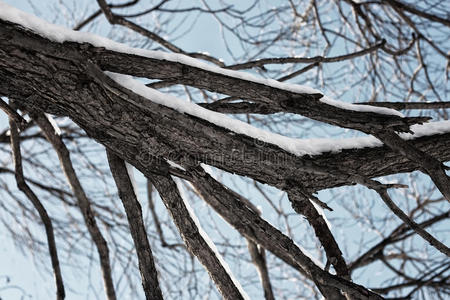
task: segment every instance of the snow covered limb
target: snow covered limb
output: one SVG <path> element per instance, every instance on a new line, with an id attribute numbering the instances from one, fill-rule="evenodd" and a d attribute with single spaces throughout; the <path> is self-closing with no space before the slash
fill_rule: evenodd
<path id="1" fill-rule="evenodd" d="M 350 62 L 355 57 L 390 54 L 395 58 L 411 50 L 424 36 L 408 41 L 406 48 L 389 51 L 391 41 L 378 36 L 378 31 L 372 30 L 370 6 L 376 4 L 346 1 L 359 21 L 376 39 L 368 39 L 366 49 L 342 56 L 294 57 L 261 59 L 258 56 L 246 62 L 236 62 L 228 67 L 221 61 L 207 54 L 188 53 L 168 40 L 130 20 L 133 15 L 120 14 L 115 8 L 135 3 L 109 5 L 106 1 L 97 0 L 101 9 L 77 27 L 85 25 L 102 12 L 110 24 L 122 25 L 156 42 L 175 53 L 134 48 L 85 32 L 77 32 L 45 22 L 0 2 L 0 96 L 11 99 L 31 119 L 23 129 L 31 132 L 23 140 L 45 137 L 57 153 L 61 166 L 77 202 L 76 205 L 64 197 L 72 196 L 67 192 L 60 198 L 73 206 L 79 206 L 91 238 L 97 247 L 108 299 L 116 299 L 115 284 L 109 256 L 110 249 L 97 224 L 116 230 L 119 227 L 131 230 L 131 249 L 135 248 L 146 299 L 163 299 L 165 281 L 158 279 L 153 253 L 157 259 L 159 242 L 151 246 L 147 234 L 150 229 L 125 164 L 130 164 L 144 175 L 158 191 L 175 225 L 165 215 L 158 216 L 155 202 L 149 198 L 149 209 L 155 222 L 154 237 L 159 237 L 165 252 L 193 254 L 204 267 L 224 299 L 247 299 L 248 297 L 202 228 L 183 192 L 183 186 L 177 184 L 181 179 L 190 183 L 198 195 L 237 231 L 239 237 L 246 238 L 251 259 L 259 271 L 266 299 L 275 299 L 278 287 L 270 282 L 278 279 L 268 267 L 269 259 L 275 258 L 294 269 L 286 268 L 314 288 L 312 293 L 317 296 L 317 288 L 326 299 L 383 299 L 368 288 L 352 282 L 351 275 L 354 270 L 379 260 L 400 258 L 404 253 L 382 253 L 390 245 L 417 234 L 441 252 L 435 255 L 450 254 L 445 241 L 439 241 L 434 232 L 424 228 L 448 218 L 448 209 L 434 206 L 440 216 L 423 220 L 425 203 L 440 203 L 444 198 L 435 199 L 435 189 L 425 199 L 413 196 L 418 212 L 396 206 L 386 189 L 405 186 L 404 183 L 382 184 L 374 180 L 377 177 L 420 170 L 427 173 L 440 191 L 450 201 L 450 181 L 444 163 L 450 160 L 450 121 L 424 123 L 431 118 L 417 115 L 411 118 L 389 108 L 448 107 L 448 103 L 440 99 L 432 105 L 395 105 L 386 101 L 385 107 L 338 102 L 311 87 L 281 82 L 324 63 L 344 60 Z M 389 237 L 367 250 L 354 254 L 359 258 L 347 255 L 346 247 L 339 246 L 340 238 L 329 225 L 319 206 L 333 210 L 313 194 L 324 189 L 358 184 L 376 191 L 391 211 L 403 222 Z M 64 139 L 76 139 L 69 130 L 61 135 L 57 124 L 45 114 L 61 116 L 77 130 L 106 148 L 110 168 L 127 216 L 116 210 L 114 203 L 96 205 L 81 185 Z M 328 261 L 326 267 L 302 247 L 299 239 L 292 239 L 298 232 L 282 232 L 263 217 L 252 197 L 251 200 L 228 188 L 204 170 L 211 166 L 227 173 L 226 176 L 269 185 L 282 194 L 279 205 L 264 195 L 279 217 L 286 208 L 285 220 L 293 214 L 281 201 L 287 194 L 296 215 L 293 216 L 313 229 L 312 243 L 320 243 Z M 369 135 L 349 139 L 295 139 L 254 126 L 251 118 L 263 113 L 268 120 L 278 115 L 304 117 L 342 128 L 349 128 Z M 281 69 L 278 72 L 279 81 L 258 77 L 232 69 L 260 67 L 264 73 L 264 64 L 314 63 L 302 68 L 286 67 L 290 74 L 281 77 Z M 195 104 L 156 89 L 170 85 L 182 85 L 190 98 L 190 89 L 205 97 L 205 103 Z M 16 176 L 22 190 L 26 184 L 21 169 L 19 141 L 16 123 L 10 122 Z M 47 234 L 59 297 L 62 298 L 64 293 L 49 234 Z M 432 16 L 408 5 L 405 7 L 392 0 L 386 6 L 401 9 L 431 21 Z M 0 106 L 15 121 L 24 123 L 24 119 L 2 100 Z M 28 190 L 27 194 L 38 209 L 47 229 L 52 225 L 45 219 L 45 209 Z M 317 15 L 319 28 L 330 46 L 327 31 Z M 247 114 L 248 123 L 224 114 Z M 309 10 L 315 11 L 316 16 L 319 8 L 316 1 L 310 1 Z M 308 20 L 308 15 L 301 17 L 290 0 L 295 18 Z M 147 11 L 158 10 L 170 1 L 162 1 Z M 420 53 L 418 72 L 427 68 Z M 0 142 L 9 142 L 9 132 L 0 135 Z M 183 239 L 164 232 L 168 226 Z M 113 182 L 106 168 L 105 184 Z M 201 57 L 215 65 L 200 62 L 192 57 Z M 440 24 L 447 24 L 439 17 L 433 21 Z M 98 213 L 106 206 L 107 216 Z M 215 11 L 203 3 L 207 12 Z M 269 253 L 267 261 L 264 256 L 264 249 Z M 223 98 L 214 102 L 213 95 Z M 355 49 L 364 49 L 361 42 Z M 13 172 L 5 166 L 4 173 Z M 36 132 L 36 124 L 43 133 Z M 158 264 L 158 272 L 165 268 Z"/>
<path id="2" fill-rule="evenodd" d="M 199 160 L 231 172 L 251 177 L 259 181 L 283 188 L 287 177 L 296 174 L 294 180 L 300 180 L 306 188 L 317 190 L 329 187 L 354 183 L 347 178 L 332 176 L 323 171 L 324 168 L 340 165 L 345 161 L 346 173 L 351 173 L 355 170 L 367 177 L 378 176 L 417 169 L 421 167 L 383 147 L 372 147 L 380 144 L 375 140 L 360 139 L 350 140 L 341 147 L 370 147 L 366 149 L 344 150 L 340 153 L 329 153 L 311 157 L 299 157 L 288 152 L 276 144 L 266 143 L 262 145 L 256 138 L 238 134 L 190 115 L 181 114 L 174 110 L 154 103 L 122 87 L 107 77 L 93 64 L 83 56 L 83 44 L 71 43 L 63 44 L 52 42 L 12 24 L 0 27 L 0 42 L 5 42 L 0 58 L 1 68 L 0 73 L 4 79 L 0 83 L 0 90 L 2 94 L 21 99 L 20 103 L 31 110 L 35 109 L 61 115 L 68 115 L 93 137 L 119 152 L 123 152 L 128 162 L 135 161 L 145 165 L 149 157 L 174 157 L 180 161 L 187 159 Z M 325 141 L 310 150 L 301 147 L 309 146 L 311 142 L 278 137 L 279 143 L 294 153 L 317 154 L 323 152 L 339 150 L 339 142 Z M 435 151 L 441 160 L 448 160 L 447 134 L 440 134 L 416 139 L 412 142 L 420 147 L 429 147 L 431 152 Z M 30 49 L 40 53 L 39 57 L 27 54 Z M 49 65 L 59 68 L 57 72 L 46 70 Z M 220 146 L 212 145 L 211 136 Z M 266 141 L 277 141 L 271 135 Z M 443 129 L 428 132 L 444 133 Z M 172 116 L 161 120 L 160 115 Z M 386 164 L 379 164 L 380 159 L 385 160 Z M 230 153 L 229 149 L 235 149 L 234 154 Z M 431 147 L 432 143 L 436 143 L 436 148 Z M 174 128 L 179 128 L 174 135 Z M 114 124 L 114 130 L 110 127 Z M 252 135 L 258 135 L 259 131 Z M 388 115 L 377 115 L 383 117 Z"/>

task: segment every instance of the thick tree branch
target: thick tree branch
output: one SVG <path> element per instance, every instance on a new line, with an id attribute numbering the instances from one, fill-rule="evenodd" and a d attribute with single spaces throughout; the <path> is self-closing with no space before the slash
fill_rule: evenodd
<path id="1" fill-rule="evenodd" d="M 349 177 L 332 175 L 314 171 L 316 166 L 341 170 L 348 174 L 357 173 L 366 177 L 372 177 L 417 170 L 419 165 L 384 147 L 376 147 L 369 149 L 344 150 L 340 153 L 328 153 L 313 157 L 297 157 L 269 143 L 262 145 L 253 139 L 243 135 L 230 134 L 230 131 L 207 122 L 156 104 L 125 89 L 114 82 L 94 67 L 86 65 L 86 61 L 78 51 L 73 51 L 72 47 L 79 45 L 50 43 L 41 37 L 28 33 L 20 37 L 20 29 L 15 36 L 16 41 L 8 40 L 0 54 L 0 75 L 4 80 L 0 81 L 0 91 L 22 100 L 22 104 L 31 110 L 39 110 L 69 116 L 92 137 L 121 153 L 131 164 L 149 167 L 148 156 L 174 157 L 174 162 L 192 158 L 231 172 L 247 176 L 284 190 L 286 178 L 294 177 L 308 190 L 315 190 L 354 183 Z M 409 142 L 432 155 L 439 155 L 439 160 L 444 161 L 449 159 L 450 135 L 436 135 Z M 47 55 L 39 57 L 27 54 L 26 49 L 33 49 Z M 61 71 L 56 73 L 52 71 L 44 72 L 48 65 L 58 65 Z M 0 27 L 0 37 L 7 32 L 8 25 Z M 232 159 L 223 159 L 230 156 L 230 149 L 235 149 Z M 135 121 L 131 122 L 120 116 L 127 116 Z M 153 144 L 157 143 L 158 147 L 148 147 L 148 143 Z M 364 123 L 371 123 L 365 114 Z M 8 55 L 12 51 L 19 55 Z M 171 116 L 161 119 L 161 115 Z M 355 113 L 347 111 L 351 116 Z"/>
<path id="2" fill-rule="evenodd" d="M 369 291 L 365 290 L 361 287 L 325 272 L 312 262 L 293 242 L 293 241 L 273 227 L 248 208 L 231 192 L 201 169 L 197 168 L 191 171 L 192 183 L 204 200 L 224 218 L 229 223 L 245 237 L 260 245 L 286 261 L 293 260 L 308 276 L 314 280 L 325 297 L 332 299 L 341 299 L 342 295 L 336 293 L 335 288 L 340 289 L 349 294 L 361 299 L 368 299 L 369 296 L 375 299 L 382 299 L 377 295 L 373 294 Z"/>
<path id="3" fill-rule="evenodd" d="M 442 162 L 425 152 L 420 150 L 406 142 L 395 133 L 388 131 L 382 131 L 374 135 L 377 137 L 392 149 L 400 153 L 412 161 L 420 165 L 422 170 L 428 174 L 444 197 L 450 202 L 450 177 L 445 174 L 446 166 Z"/>
<path id="4" fill-rule="evenodd" d="M 350 110 L 331 105 L 319 100 L 323 96 L 319 94 L 296 93 L 244 79 L 225 75 L 221 73 L 210 71 L 182 63 L 116 52 L 75 43 L 57 44 L 30 32 L 26 32 L 18 26 L 7 22 L 1 21 L 3 25 L 0 36 L 9 37 L 14 32 L 13 39 L 7 38 L 9 51 L 16 49 L 24 49 L 32 45 L 33 49 L 43 54 L 50 55 L 61 58 L 61 50 L 66 54 L 66 59 L 87 60 L 97 63 L 99 67 L 105 70 L 154 79 L 168 79 L 175 80 L 180 84 L 190 85 L 195 87 L 225 94 L 254 102 L 262 102 L 286 112 L 297 113 L 316 120 L 343 127 L 355 129 L 370 133 L 376 129 L 391 128 L 395 130 L 408 132 L 410 125 L 423 122 L 429 119 L 424 117 L 401 118 L 400 116 Z M 7 92 L 0 89 L 0 92 Z"/>

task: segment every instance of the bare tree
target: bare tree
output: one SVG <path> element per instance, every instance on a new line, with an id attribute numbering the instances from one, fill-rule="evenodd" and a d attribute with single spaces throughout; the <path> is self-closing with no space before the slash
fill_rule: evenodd
<path id="1" fill-rule="evenodd" d="M 73 284 L 61 265 L 71 263 L 73 269 L 88 277 L 92 269 L 101 271 L 105 298 L 188 299 L 206 298 L 247 299 L 444 299 L 450 295 L 450 250 L 448 244 L 450 184 L 446 162 L 450 160 L 450 124 L 448 118 L 449 25 L 450 7 L 445 1 L 321 1 L 313 0 L 293 1 L 169 1 L 88 2 L 67 0 L 33 7 L 35 15 L 47 8 L 46 18 L 65 27 L 59 27 L 0 2 L 0 106 L 9 120 L 0 136 L 2 147 L 0 221 L 20 249 L 40 254 L 46 268 L 49 255 L 56 285 L 56 299 L 62 299 Z M 219 53 L 208 54 L 187 41 L 211 40 Z M 91 287 L 80 295 L 96 294 L 97 278 L 90 278 Z"/>

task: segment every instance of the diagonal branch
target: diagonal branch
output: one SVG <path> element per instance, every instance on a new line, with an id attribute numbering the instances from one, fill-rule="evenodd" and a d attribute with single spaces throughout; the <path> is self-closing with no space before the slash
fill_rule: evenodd
<path id="1" fill-rule="evenodd" d="M 85 223 L 93 241 L 96 246 L 100 261 L 105 290 L 108 300 L 116 300 L 116 295 L 112 275 L 108 245 L 99 228 L 96 221 L 94 212 L 91 207 L 90 201 L 87 197 L 85 192 L 79 180 L 72 163 L 69 152 L 61 137 L 55 133 L 55 130 L 45 115 L 36 113 L 31 113 L 30 115 L 40 127 L 47 140 L 50 142 L 58 156 L 62 168 L 69 184 L 78 202 L 78 205 L 82 213 Z"/>
<path id="2" fill-rule="evenodd" d="M 263 287 L 265 299 L 268 300 L 275 300 L 273 293 L 272 286 L 271 284 L 265 256 L 265 251 L 263 247 L 259 248 L 257 244 L 248 239 L 247 240 L 248 248 L 253 263 L 256 267 Z"/>
<path id="3" fill-rule="evenodd" d="M 393 150 L 398 152 L 417 164 L 421 166 L 422 170 L 428 174 L 439 190 L 450 203 L 450 178 L 446 175 L 445 170 L 446 168 L 442 162 L 427 153 L 420 150 L 401 139 L 395 132 L 389 131 L 381 131 L 373 135 L 377 137 Z"/>
<path id="4" fill-rule="evenodd" d="M 188 249 L 203 265 L 216 285 L 223 298 L 231 300 L 238 299 L 248 299 L 245 293 L 241 288 L 239 283 L 235 281 L 226 264 L 221 258 L 215 247 L 206 235 L 202 230 L 195 216 L 190 210 L 189 205 L 180 195 L 177 185 L 169 175 L 146 174 L 160 194 L 162 200 L 169 211 Z"/>
<path id="5" fill-rule="evenodd" d="M 102 14 L 102 10 L 100 9 L 98 9 L 92 14 L 84 20 L 76 25 L 73 29 L 76 30 L 80 30 L 95 19 L 96 18 Z M 113 8 L 123 8 L 134 5 L 135 4 L 139 2 L 139 0 L 131 0 L 131 1 L 121 4 L 109 4 L 108 7 Z"/>
<path id="6" fill-rule="evenodd" d="M 0 70 L 0 90 L 9 95 L 21 95 L 21 104 L 30 110 L 39 110 L 69 116 L 91 136 L 103 144 L 116 149 L 134 166 L 147 165 L 145 155 L 169 157 L 175 153 L 177 158 L 181 160 L 192 157 L 227 171 L 252 178 L 283 189 L 285 179 L 293 174 L 307 188 L 316 190 L 354 183 L 347 177 L 336 177 L 322 172 L 315 174 L 308 166 L 314 165 L 331 166 L 336 169 L 344 169 L 349 174 L 356 172 L 368 178 L 416 170 L 421 166 L 380 145 L 369 145 L 364 149 L 350 149 L 335 153 L 330 152 L 310 157 L 298 157 L 271 143 L 263 144 L 248 136 L 237 134 L 211 123 L 157 104 L 122 87 L 100 71 L 91 77 L 86 78 L 87 74 L 86 61 L 79 53 L 78 44 L 56 44 L 29 32 L 25 33 L 14 26 L 14 38 L 4 45 L 5 52 L 0 52 L 0 62 L 5 65 Z M 444 161 L 450 159 L 449 144 L 450 134 L 435 135 L 406 142 L 415 145 Z M 38 66 L 44 70 L 50 63 L 61 69 L 71 68 L 74 63 L 78 66 L 72 70 L 70 77 L 56 82 L 52 73 L 33 73 L 25 71 Z M 241 87 L 241 93 L 258 94 L 265 89 L 277 99 L 277 90 L 263 85 L 254 86 L 249 82 Z M 378 124 L 367 114 L 359 115 L 355 112 L 346 110 L 345 118 L 356 119 L 359 124 Z M 110 56 L 116 66 L 123 66 L 126 57 L 127 65 L 134 65 L 133 56 L 117 56 Z M 25 53 L 18 58 L 7 53 L 15 51 L 21 53 L 30 49 L 43 54 L 38 57 Z M 383 123 L 378 126 L 385 126 L 392 117 L 376 114 Z M 320 107 L 312 108 L 315 104 L 305 103 L 305 109 L 314 110 L 321 114 Z M 131 122 L 119 117 L 125 112 L 137 122 Z M 159 144 L 157 152 L 145 145 L 150 142 Z M 204 84 L 213 85 L 221 81 L 218 73 L 218 77 Z M 0 37 L 3 31 L 9 32 L 10 25 L 0 26 Z M 157 60 L 157 64 L 144 70 L 154 70 L 163 64 Z M 236 149 L 244 155 L 232 155 L 229 149 Z M 166 61 L 169 71 L 178 66 Z M 138 65 L 145 66 L 146 59 L 141 58 Z M 108 56 L 103 50 L 99 50 L 103 59 Z M 407 125 L 402 118 L 398 117 L 399 124 Z M 225 82 L 224 86 L 236 86 L 229 82 Z M 198 76 L 197 82 L 203 80 L 203 76 Z M 132 155 L 131 150 L 142 155 Z M 193 68 L 187 74 L 196 73 Z M 234 159 L 222 159 L 231 155 Z M 161 119 L 161 115 L 171 116 Z M 174 128 L 179 128 L 175 134 Z"/>
<path id="7" fill-rule="evenodd" d="M 343 279 L 332 275 L 322 270 L 307 256 L 297 247 L 293 241 L 268 223 L 252 211 L 231 192 L 220 183 L 214 179 L 202 169 L 198 167 L 195 169 L 191 170 L 191 182 L 205 201 L 231 225 L 245 237 L 264 247 L 285 261 L 292 262 L 303 270 L 303 272 L 317 284 L 324 296 L 333 299 L 343 299 L 337 288 L 351 295 L 364 299 L 371 297 L 375 299 L 382 299 L 381 297 L 361 287 Z"/>
<path id="8" fill-rule="evenodd" d="M 400 2 L 402 1 L 394 0 L 386 0 L 385 2 L 389 4 L 391 6 L 398 10 L 402 10 L 406 11 L 410 13 L 426 19 L 443 24 L 444 25 L 450 27 L 450 21 L 448 18 L 446 19 L 436 15 L 428 13 L 424 11 L 418 9 L 413 6 Z"/>
<path id="9" fill-rule="evenodd" d="M 141 207 L 138 201 L 124 161 L 108 150 L 106 150 L 110 169 L 114 179 L 127 216 L 128 222 L 138 258 L 143 288 L 147 300 L 154 300 L 163 299 L 158 280 L 158 276 L 150 245 L 148 240 L 144 222 L 143 220 Z"/>
<path id="10" fill-rule="evenodd" d="M 324 249 L 328 260 L 334 267 L 337 275 L 349 280 L 350 280 L 350 274 L 348 270 L 347 265 L 340 249 L 334 237 L 324 219 L 318 212 L 309 198 L 302 194 L 302 192 L 297 190 L 291 190 L 288 194 L 289 199 L 295 211 L 301 215 L 305 216 L 309 223 L 314 229 L 315 233 Z"/>
<path id="11" fill-rule="evenodd" d="M 410 227 L 420 236 L 430 244 L 442 253 L 450 257 L 450 249 L 441 242 L 435 238 L 421 227 L 421 226 L 412 220 L 393 202 L 388 193 L 386 189 L 375 189 L 385 203 L 391 210 L 394 214 Z"/>
<path id="12" fill-rule="evenodd" d="M 413 233 L 411 228 L 404 223 L 403 223 L 394 230 L 384 239 L 372 247 L 363 254 L 358 257 L 355 261 L 349 264 L 349 268 L 351 272 L 358 268 L 368 264 L 381 257 L 383 250 L 386 246 L 397 242 L 403 240 L 408 237 Z M 438 222 L 443 221 L 450 218 L 450 210 L 442 214 L 438 215 L 423 222 L 417 225 L 423 228 L 428 227 Z"/>
<path id="13" fill-rule="evenodd" d="M 0 97 L 0 108 L 4 113 L 8 115 L 9 118 L 13 120 L 18 128 L 18 129 L 23 130 L 27 127 L 27 121 L 15 110 L 2 99 Z"/>
<path id="14" fill-rule="evenodd" d="M 253 263 L 256 267 L 264 290 L 265 299 L 268 300 L 274 299 L 272 287 L 270 280 L 269 272 L 266 261 L 265 252 L 264 248 L 259 246 L 251 240 L 247 238 L 247 243 L 250 255 Z M 261 216 L 261 212 L 250 200 L 238 193 L 230 189 L 227 190 L 234 195 L 238 199 L 244 203 L 247 207 L 255 213 Z M 202 195 L 198 191 L 194 189 L 198 196 L 202 198 Z"/>
<path id="15" fill-rule="evenodd" d="M 353 103 L 355 104 L 362 105 L 366 105 L 382 107 L 391 108 L 397 110 L 403 110 L 426 109 L 443 109 L 450 108 L 450 101 L 438 101 L 434 102 L 363 102 Z"/>
<path id="16" fill-rule="evenodd" d="M 180 48 L 153 32 L 135 23 L 130 21 L 123 17 L 113 13 L 110 8 L 107 4 L 105 0 L 97 0 L 100 7 L 110 24 L 116 24 L 124 26 L 152 40 L 157 42 L 166 48 L 176 53 L 184 54 L 188 56 L 199 58 L 209 61 L 219 66 L 224 66 L 223 62 L 211 56 L 201 53 L 187 53 Z"/>
<path id="17" fill-rule="evenodd" d="M 155 228 L 161 242 L 161 246 L 170 249 L 178 247 L 184 247 L 184 243 L 173 243 L 169 244 L 166 240 L 162 229 L 161 223 L 155 209 L 154 200 L 152 196 L 152 192 L 153 188 L 151 181 L 147 179 L 147 195 L 148 205 L 154 222 Z"/>

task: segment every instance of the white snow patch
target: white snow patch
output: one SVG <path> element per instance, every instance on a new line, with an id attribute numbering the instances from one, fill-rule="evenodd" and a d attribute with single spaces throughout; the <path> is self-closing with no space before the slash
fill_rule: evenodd
<path id="1" fill-rule="evenodd" d="M 61 135 L 61 131 L 59 127 L 56 122 L 52 116 L 46 113 L 45 114 L 45 115 L 52 126 L 56 135 L 60 136 Z"/>
<path id="2" fill-rule="evenodd" d="M 166 160 L 170 166 L 184 171 L 186 170 L 181 166 L 178 164 L 170 160 Z"/>
<path id="3" fill-rule="evenodd" d="M 273 79 L 267 79 L 255 76 L 246 72 L 230 70 L 218 67 L 190 57 L 182 54 L 173 53 L 169 53 L 144 49 L 134 48 L 91 33 L 76 31 L 57 25 L 50 23 L 33 15 L 29 14 L 0 1 L 0 18 L 4 20 L 18 24 L 36 33 L 53 41 L 62 43 L 67 41 L 83 43 L 88 43 L 96 47 L 103 47 L 109 50 L 146 57 L 154 59 L 176 62 L 224 75 L 253 82 L 296 93 L 302 93 L 313 94 L 322 92 L 307 86 L 280 82 Z M 404 116 L 396 110 L 386 108 L 363 105 L 356 105 L 333 100 L 327 96 L 319 100 L 324 103 L 344 109 L 356 111 L 372 112 L 384 114 Z"/>
<path id="4" fill-rule="evenodd" d="M 140 200 L 139 196 L 138 187 L 135 179 L 134 172 L 134 167 L 130 164 L 126 162 L 125 163 L 125 164 L 127 171 L 129 177 L 133 187 L 133 190 L 138 201 L 142 206 L 142 202 Z"/>
<path id="5" fill-rule="evenodd" d="M 350 149 L 381 146 L 382 142 L 372 136 L 338 139 L 323 138 L 321 139 L 297 139 L 284 136 L 261 129 L 239 120 L 231 118 L 226 115 L 206 109 L 194 103 L 182 100 L 172 95 L 162 93 L 159 91 L 148 87 L 143 83 L 130 77 L 132 76 L 108 72 L 104 72 L 110 77 L 119 84 L 139 95 L 153 102 L 205 120 L 221 127 L 227 128 L 233 132 L 246 135 L 267 143 L 273 144 L 297 156 L 310 155 L 316 155 L 327 152 L 338 152 L 345 149 Z M 442 121 L 418 125 L 414 125 L 410 128 L 416 134 L 400 134 L 402 138 L 407 140 L 423 136 L 436 134 L 450 132 L 450 121 Z"/>
<path id="6" fill-rule="evenodd" d="M 300 249 L 302 253 L 313 261 L 314 265 L 315 263 L 319 268 L 324 269 L 325 267 L 325 265 L 311 254 L 310 252 L 298 244 L 294 241 L 293 241 L 295 246 L 296 246 Z"/>
<path id="7" fill-rule="evenodd" d="M 357 105 L 345 102 L 335 100 L 327 96 L 323 96 L 320 100 L 320 101 L 329 105 L 337 107 L 348 110 L 363 112 L 370 112 L 389 115 L 396 115 L 400 117 L 404 117 L 405 116 L 401 113 L 395 110 L 388 108 L 371 106 L 369 105 Z"/>
<path id="8" fill-rule="evenodd" d="M 216 172 L 214 172 L 213 168 L 209 165 L 202 163 L 200 165 L 205 171 L 207 173 L 214 179 L 217 180 L 219 179 Z"/>
<path id="9" fill-rule="evenodd" d="M 332 225 L 331 224 L 327 218 L 324 211 L 322 207 L 321 207 L 313 201 L 311 199 L 310 201 L 316 209 L 318 211 L 319 215 L 321 215 L 323 218 L 325 222 L 330 230 L 332 229 Z"/>
<path id="10" fill-rule="evenodd" d="M 191 218 L 195 224 L 198 229 L 199 233 L 211 250 L 212 250 L 222 266 L 230 277 L 236 287 L 239 291 L 243 298 L 247 300 L 251 300 L 247 294 L 243 289 L 239 282 L 234 276 L 229 266 L 220 254 L 216 246 L 205 231 L 203 229 L 195 213 L 191 207 L 187 199 L 188 198 L 185 193 L 184 186 L 180 182 L 180 181 L 175 179 L 177 186 L 184 204 L 188 211 Z"/>

